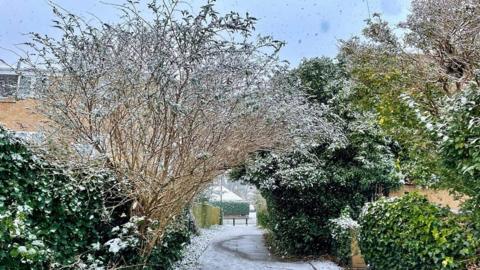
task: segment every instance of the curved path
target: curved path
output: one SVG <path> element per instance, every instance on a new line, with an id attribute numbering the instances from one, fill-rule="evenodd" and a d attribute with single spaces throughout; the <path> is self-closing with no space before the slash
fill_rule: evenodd
<path id="1" fill-rule="evenodd" d="M 268 250 L 265 246 L 263 238 L 263 231 L 258 228 L 254 225 L 244 226 L 231 226 L 225 225 L 214 235 L 210 243 L 197 262 L 198 269 L 205 270 L 261 270 L 265 269 L 274 270 L 337 270 L 342 269 L 330 261 L 317 261 L 285 262 L 280 261 L 271 256 Z"/>

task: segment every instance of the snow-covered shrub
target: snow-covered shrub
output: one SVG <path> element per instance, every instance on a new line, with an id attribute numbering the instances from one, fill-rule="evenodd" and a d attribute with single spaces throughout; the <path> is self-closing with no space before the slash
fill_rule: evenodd
<path id="1" fill-rule="evenodd" d="M 354 237 L 354 233 L 359 229 L 359 224 L 354 220 L 350 216 L 350 208 L 345 208 L 341 213 L 340 217 L 330 220 L 330 226 L 332 241 L 332 255 L 334 255 L 340 263 L 344 265 L 349 265 L 352 254 L 352 237 Z"/>
<path id="2" fill-rule="evenodd" d="M 398 179 L 393 175 L 394 170 L 393 163 L 387 141 L 371 127 L 364 123 L 356 122 L 347 129 L 349 141 L 347 145 L 337 145 L 333 143 L 325 143 L 311 146 L 305 150 L 301 149 L 288 153 L 277 154 L 269 152 L 259 153 L 242 168 L 233 173 L 232 176 L 257 186 L 266 200 L 269 212 L 268 227 L 272 232 L 274 241 L 279 249 L 285 253 L 300 254 L 312 254 L 331 251 L 331 238 L 328 220 L 339 216 L 342 209 L 348 206 L 352 209 L 353 218 L 357 217 L 364 203 L 376 197 L 379 192 L 387 192 L 398 185 Z"/>
<path id="3" fill-rule="evenodd" d="M 188 211 L 184 211 L 184 213 L 173 221 L 167 228 L 165 235 L 162 239 L 161 243 L 155 248 L 149 258 L 149 264 L 142 269 L 172 269 L 174 263 L 180 260 L 184 255 L 184 247 L 190 243 L 191 237 L 195 231 L 193 218 Z"/>
<path id="4" fill-rule="evenodd" d="M 341 210 L 348 206 L 352 211 L 352 217 L 356 218 L 365 202 L 375 198 L 380 193 L 386 193 L 400 184 L 395 174 L 391 143 L 374 123 L 371 116 L 357 112 L 349 101 L 351 94 L 348 82 L 342 75 L 342 67 L 332 73 L 332 63 L 321 64 L 315 63 L 301 70 L 302 87 L 306 88 L 306 92 L 315 96 L 310 102 L 323 102 L 322 106 L 330 106 L 329 118 L 334 120 L 337 126 L 335 131 L 341 134 L 331 138 L 320 138 L 315 141 L 300 141 L 294 150 L 286 152 L 265 151 L 259 152 L 243 166 L 232 172 L 231 176 L 254 185 L 258 188 L 267 202 L 269 215 L 267 228 L 271 230 L 273 242 L 281 253 L 305 255 L 331 251 L 331 238 L 329 226 L 330 219 L 339 217 Z M 314 62 L 329 61 L 314 58 Z M 312 83 L 307 80 L 320 80 Z M 325 72 L 324 66 L 329 67 Z M 308 61 L 301 64 L 307 65 Z M 306 73 L 312 72 L 311 76 Z"/>
<path id="5" fill-rule="evenodd" d="M 393 164 L 388 162 L 388 150 L 386 146 L 358 135 L 357 139 L 351 136 L 351 142 L 348 146 L 337 149 L 330 149 L 328 143 L 313 147 L 306 153 L 302 151 L 297 151 L 285 154 L 260 153 L 251 161 L 232 175 L 243 181 L 256 185 L 267 202 L 269 217 L 267 227 L 273 234 L 273 239 L 278 249 L 287 254 L 314 254 L 331 251 L 331 238 L 328 220 L 339 216 L 342 209 L 348 206 L 352 209 L 353 218 L 357 216 L 365 202 L 374 198 L 380 190 L 387 191 L 398 184 L 397 180 L 392 176 Z"/>
<path id="6" fill-rule="evenodd" d="M 151 220 L 147 220 L 145 217 L 133 216 L 126 222 L 118 226 L 110 227 L 108 232 L 104 236 L 104 244 L 98 242 L 91 245 L 91 250 L 80 255 L 74 267 L 80 269 L 113 269 L 120 266 L 130 269 L 135 269 L 140 266 L 147 270 L 160 269 L 164 270 L 171 269 L 174 263 L 183 257 L 183 250 L 186 244 L 188 244 L 194 231 L 194 224 L 187 210 L 182 215 L 176 218 L 173 222 L 168 225 L 165 235 L 159 243 L 154 247 L 152 247 L 152 253 L 148 256 L 141 256 L 138 251 L 146 242 L 140 232 L 141 229 L 148 225 L 146 229 L 150 233 L 154 232 L 158 223 Z"/>
<path id="7" fill-rule="evenodd" d="M 42 110 L 52 124 L 57 142 L 76 143 L 85 147 L 78 152 L 93 149 L 115 173 L 122 189 L 137 207 L 133 211 L 152 220 L 160 221 L 157 229 L 140 252 L 147 255 L 164 235 L 167 226 L 212 179 L 223 174 L 225 170 L 242 162 L 247 155 L 259 149 L 290 147 L 296 137 L 331 137 L 336 135 L 335 126 L 324 117 L 327 108 L 308 104 L 306 95 L 293 85 L 285 83 L 278 74 L 287 73 L 288 67 L 278 59 L 278 52 L 284 43 L 267 36 L 257 36 L 255 32 L 256 19 L 248 14 L 242 15 L 236 12 L 220 13 L 215 7 L 215 1 L 209 1 L 200 7 L 193 9 L 185 1 L 130 1 L 115 6 L 121 16 L 111 22 L 100 23 L 77 16 L 53 4 L 54 25 L 60 32 L 56 37 L 34 32 L 29 43 L 36 59 L 26 56 L 23 62 L 35 71 L 35 75 L 48 81 L 38 91 L 42 100 Z"/>
<path id="8" fill-rule="evenodd" d="M 453 214 L 450 210 L 433 205 L 424 197 L 417 194 L 409 194 L 401 198 L 395 199 L 383 199 L 367 205 L 361 215 L 359 221 L 361 228 L 359 240 L 361 251 L 367 263 L 375 269 L 387 269 L 391 270 L 402 269 L 434 270 L 439 269 L 465 269 L 465 264 L 478 255 L 476 253 L 480 242 L 475 238 L 474 233 L 465 221 L 463 216 Z"/>

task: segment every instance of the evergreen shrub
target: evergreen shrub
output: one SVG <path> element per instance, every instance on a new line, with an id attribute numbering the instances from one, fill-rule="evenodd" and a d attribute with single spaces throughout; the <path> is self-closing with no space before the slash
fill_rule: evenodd
<path id="1" fill-rule="evenodd" d="M 383 199 L 367 205 L 359 220 L 361 230 L 359 239 L 361 251 L 367 263 L 374 269 L 384 270 L 407 269 L 427 270 L 448 269 L 465 269 L 465 265 L 475 258 L 479 242 L 463 216 L 452 213 L 449 209 L 443 208 L 432 204 L 423 196 L 413 193 L 397 199 Z"/>
<path id="2" fill-rule="evenodd" d="M 15 138 L 12 134 L 0 127 L 0 269 L 108 269 L 119 266 L 146 265 L 141 269 L 170 269 L 175 261 L 181 258 L 184 245 L 188 242 L 193 230 L 193 222 L 187 213 L 173 221 L 162 240 L 154 249 L 150 258 L 142 258 L 138 252 L 143 242 L 138 229 L 148 223 L 143 217 L 130 216 L 129 204 L 117 205 L 119 200 L 125 200 L 115 188 L 117 181 L 108 170 L 89 168 L 73 169 L 45 158 L 39 154 L 34 154 L 25 142 Z M 156 221 L 148 221 L 150 229 L 154 229 Z"/>

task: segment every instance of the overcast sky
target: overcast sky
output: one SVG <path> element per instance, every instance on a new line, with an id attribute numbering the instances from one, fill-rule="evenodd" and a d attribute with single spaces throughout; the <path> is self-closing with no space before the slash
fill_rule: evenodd
<path id="1" fill-rule="evenodd" d="M 257 33 L 271 35 L 276 39 L 283 40 L 287 43 L 281 54 L 282 59 L 290 61 L 293 65 L 297 65 L 302 58 L 308 58 L 318 56 L 335 56 L 337 52 L 338 39 L 347 39 L 354 35 L 358 35 L 365 24 L 364 20 L 375 12 L 382 13 L 385 19 L 394 24 L 404 20 L 409 11 L 410 0 L 217 0 L 217 8 L 222 12 L 233 10 L 242 13 L 249 12 L 250 15 L 258 18 Z M 0 47 L 11 49 L 15 49 L 14 45 L 29 40 L 24 34 L 32 31 L 51 35 L 55 35 L 56 31 L 51 25 L 52 14 L 51 9 L 46 0 L 0 0 Z M 105 21 L 114 21 L 118 13 L 115 9 L 96 0 L 58 0 L 54 2 L 75 13 L 88 18 L 91 12 Z M 0 58 L 11 63 L 15 62 L 17 57 L 4 49 L 0 49 Z M 206 2 L 206 0 L 185 0 L 190 3 L 193 9 Z M 123 3 L 123 1 L 115 0 L 106 0 L 103 2 L 116 3 Z"/>

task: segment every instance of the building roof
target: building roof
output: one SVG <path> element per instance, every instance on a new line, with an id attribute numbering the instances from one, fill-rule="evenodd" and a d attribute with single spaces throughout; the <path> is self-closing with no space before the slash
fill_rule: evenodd
<path id="1" fill-rule="evenodd" d="M 246 201 L 230 190 L 225 187 L 221 188 L 220 186 L 216 185 L 212 187 L 211 186 L 211 191 L 210 200 L 213 201 L 221 201 L 219 200 L 226 201 Z M 219 195 L 222 194 L 222 196 Z"/>
<path id="2" fill-rule="evenodd" d="M 34 71 L 31 69 L 26 69 L 24 68 L 17 70 L 4 64 L 0 63 L 0 75 L 4 74 L 5 75 L 16 75 L 20 74 L 28 76 L 32 76 L 34 75 Z"/>

